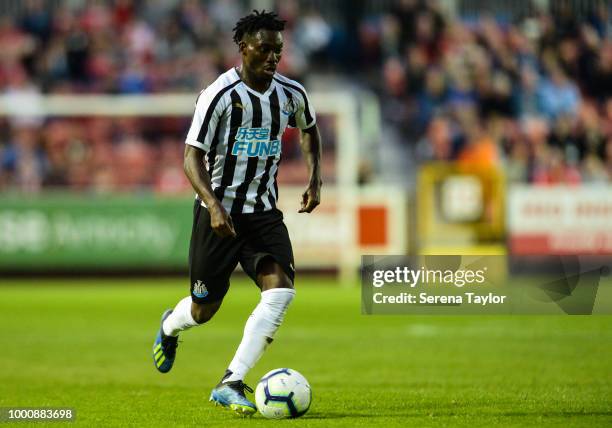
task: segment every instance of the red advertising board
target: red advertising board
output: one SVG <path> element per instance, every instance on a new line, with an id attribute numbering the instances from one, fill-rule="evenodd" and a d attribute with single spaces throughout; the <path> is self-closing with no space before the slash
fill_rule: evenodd
<path id="1" fill-rule="evenodd" d="M 584 254 L 603 255 L 612 254 L 612 186 L 552 187 L 539 187 L 515 186 L 510 189 L 508 208 L 508 223 L 509 245 L 511 253 L 520 255 L 535 254 Z"/>

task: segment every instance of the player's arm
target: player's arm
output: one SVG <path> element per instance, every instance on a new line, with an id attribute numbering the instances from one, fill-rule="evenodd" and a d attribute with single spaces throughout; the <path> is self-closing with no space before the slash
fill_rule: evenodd
<path id="1" fill-rule="evenodd" d="M 220 237 L 235 237 L 236 233 L 233 226 L 231 218 L 221 203 L 216 197 L 213 191 L 210 177 L 204 166 L 204 160 L 205 152 L 201 149 L 190 145 L 186 145 L 184 155 L 184 169 L 185 173 L 199 197 L 206 205 L 209 211 L 211 219 L 211 227 Z"/>
<path id="2" fill-rule="evenodd" d="M 302 196 L 302 203 L 300 213 L 305 212 L 310 213 L 320 204 L 321 188 L 322 183 L 321 178 L 321 169 L 320 165 L 321 159 L 321 143 L 320 132 L 316 124 L 309 128 L 301 130 L 300 141 L 301 150 L 307 165 L 309 173 L 309 184 Z"/>

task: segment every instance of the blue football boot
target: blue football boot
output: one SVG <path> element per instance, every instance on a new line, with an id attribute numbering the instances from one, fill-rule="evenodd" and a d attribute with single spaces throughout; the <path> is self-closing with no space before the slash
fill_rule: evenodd
<path id="1" fill-rule="evenodd" d="M 163 313 L 161 320 L 161 325 L 156 337 L 153 347 L 153 360 L 157 370 L 162 373 L 166 373 L 170 371 L 173 365 L 175 359 L 177 346 L 178 346 L 178 337 L 166 336 L 163 331 L 163 322 L 173 311 L 169 309 Z"/>
<path id="2" fill-rule="evenodd" d="M 240 416 L 245 417 L 250 416 L 256 412 L 256 405 L 247 399 L 245 395 L 245 391 L 253 393 L 253 389 L 240 380 L 237 381 L 221 382 L 211 391 L 210 400 L 214 403 L 230 409 Z"/>

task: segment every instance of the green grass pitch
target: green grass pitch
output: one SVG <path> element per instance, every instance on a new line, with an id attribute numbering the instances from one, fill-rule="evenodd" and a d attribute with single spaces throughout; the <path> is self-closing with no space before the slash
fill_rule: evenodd
<path id="1" fill-rule="evenodd" d="M 229 362 L 240 339 L 245 320 L 258 300 L 257 290 L 243 279 L 235 280 L 218 315 L 208 324 L 183 334 L 173 372 L 162 376 L 154 369 L 150 352 L 161 312 L 186 294 L 185 279 L 131 279 L 2 281 L 0 288 L 0 406 L 69 406 L 77 410 L 76 422 L 66 425 L 91 426 L 309 427 L 548 426 L 612 426 L 612 317 L 508 316 L 459 316 L 453 317 L 361 316 L 359 288 L 339 288 L 331 280 L 299 278 L 298 293 L 273 344 L 246 379 L 253 387 L 261 375 L 276 367 L 291 367 L 303 373 L 312 384 L 314 400 L 310 412 L 298 420 L 273 421 L 257 416 L 244 421 L 208 402 L 208 395 Z"/>

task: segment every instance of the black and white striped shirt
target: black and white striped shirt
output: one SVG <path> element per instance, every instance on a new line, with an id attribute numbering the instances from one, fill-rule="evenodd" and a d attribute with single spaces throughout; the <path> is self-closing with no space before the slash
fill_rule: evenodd
<path id="1" fill-rule="evenodd" d="M 200 94 L 197 101 L 193 120 L 185 142 L 206 151 L 207 169 L 211 177 L 212 187 L 216 196 L 231 214 L 261 212 L 273 209 L 279 196 L 276 179 L 281 158 L 281 138 L 287 126 L 305 129 L 312 127 L 316 121 L 314 111 L 303 86 L 294 81 L 276 73 L 269 87 L 263 94 L 250 88 L 241 80 L 237 70 L 233 68 L 223 74 Z"/>

